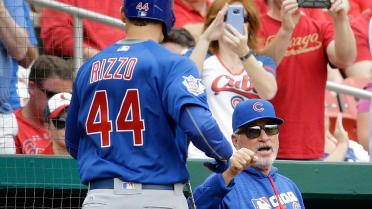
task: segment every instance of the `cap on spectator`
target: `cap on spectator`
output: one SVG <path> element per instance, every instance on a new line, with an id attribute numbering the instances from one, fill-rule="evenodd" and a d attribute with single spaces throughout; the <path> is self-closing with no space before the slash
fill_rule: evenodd
<path id="1" fill-rule="evenodd" d="M 60 114 L 62 110 L 68 107 L 70 103 L 72 95 L 70 93 L 62 92 L 64 93 L 59 93 L 53 96 L 49 99 L 45 108 L 44 115 L 45 118 L 47 119 L 56 118 Z"/>
<path id="2" fill-rule="evenodd" d="M 232 128 L 235 133 L 236 129 L 251 122 L 255 121 L 259 119 L 265 119 L 263 118 L 271 119 L 271 121 L 275 124 L 279 124 L 279 125 L 283 123 L 283 119 L 276 117 L 275 111 L 273 105 L 268 101 L 260 99 L 248 99 L 248 100 L 238 103 L 233 113 L 232 120 Z"/>

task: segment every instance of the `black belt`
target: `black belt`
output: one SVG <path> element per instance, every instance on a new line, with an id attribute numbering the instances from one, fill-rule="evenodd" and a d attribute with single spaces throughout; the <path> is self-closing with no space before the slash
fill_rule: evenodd
<path id="1" fill-rule="evenodd" d="M 114 189 L 114 179 L 102 179 L 98 180 L 94 180 L 89 183 L 89 188 L 90 190 L 95 189 Z M 174 190 L 174 184 L 146 184 L 142 183 L 142 189 L 147 190 Z"/>

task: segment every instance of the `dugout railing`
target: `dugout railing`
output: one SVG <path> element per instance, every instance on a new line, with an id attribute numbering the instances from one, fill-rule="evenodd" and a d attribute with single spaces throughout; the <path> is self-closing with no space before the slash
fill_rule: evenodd
<path id="1" fill-rule="evenodd" d="M 81 184 L 76 161 L 68 156 L 24 155 L 0 155 L 0 208 L 80 208 L 87 191 L 87 186 Z M 342 162 L 338 163 L 307 161 L 289 161 L 277 160 L 274 165 L 279 168 L 280 173 L 290 178 L 297 184 L 303 195 L 306 208 L 363 208 L 370 208 L 372 201 L 372 164 L 368 163 L 352 163 Z M 203 160 L 188 160 L 187 165 L 189 171 L 192 188 L 194 188 L 203 182 L 211 172 L 202 165 Z M 185 187 L 185 195 L 189 194 L 186 187 Z"/>

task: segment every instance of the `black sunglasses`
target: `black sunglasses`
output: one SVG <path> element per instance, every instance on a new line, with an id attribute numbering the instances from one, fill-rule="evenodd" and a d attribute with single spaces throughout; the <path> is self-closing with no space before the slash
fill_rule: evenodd
<path id="1" fill-rule="evenodd" d="M 58 117 L 56 118 L 52 118 L 51 120 L 55 128 L 60 129 L 64 129 L 66 126 L 66 119 L 62 117 Z"/>
<path id="2" fill-rule="evenodd" d="M 53 96 L 59 93 L 60 92 L 56 92 L 54 91 L 48 90 L 40 86 L 37 86 L 37 88 L 38 88 L 46 94 L 47 99 L 49 99 Z"/>
<path id="3" fill-rule="evenodd" d="M 237 134 L 239 134 L 243 133 L 250 139 L 254 139 L 260 136 L 262 128 L 268 136 L 272 136 L 278 134 L 279 132 L 279 125 L 272 125 L 266 124 L 268 125 L 263 125 L 259 126 L 259 125 L 250 126 L 246 127 Z"/>

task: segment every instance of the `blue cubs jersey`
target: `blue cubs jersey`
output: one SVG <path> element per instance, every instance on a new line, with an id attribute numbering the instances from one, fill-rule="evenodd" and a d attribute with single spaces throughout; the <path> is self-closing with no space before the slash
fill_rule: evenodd
<path id="1" fill-rule="evenodd" d="M 186 105 L 197 105 L 207 109 L 205 88 L 201 83 L 196 67 L 192 61 L 185 57 L 173 53 L 153 41 L 123 40 L 110 46 L 85 63 L 79 70 L 74 85 L 72 99 L 69 108 L 66 130 L 66 147 L 71 150 L 76 150 L 77 154 L 71 154 L 78 162 L 82 182 L 86 184 L 91 180 L 117 177 L 126 181 L 144 183 L 168 184 L 188 181 L 189 175 L 185 166 L 187 149 L 184 141 L 179 143 L 175 131 L 180 118 L 182 108 Z"/>
<path id="2" fill-rule="evenodd" d="M 196 201 L 196 205 L 198 209 L 270 209 L 268 208 L 276 209 L 280 208 L 293 209 L 305 209 L 301 193 L 295 183 L 288 178 L 278 173 L 278 169 L 273 166 L 268 176 L 260 171 L 252 167 L 246 169 L 236 176 L 227 187 L 221 173 L 219 174 L 213 173 L 199 186 L 194 190 L 194 197 Z M 191 204 L 189 200 L 189 207 Z"/>

